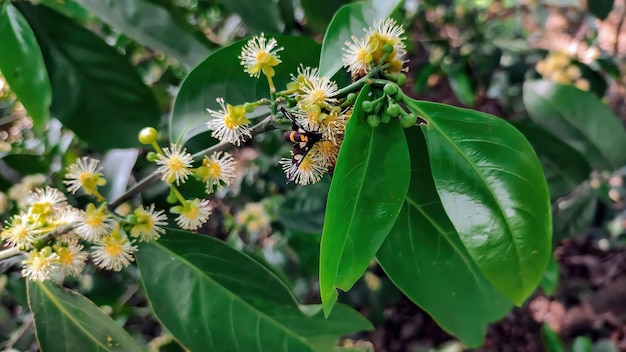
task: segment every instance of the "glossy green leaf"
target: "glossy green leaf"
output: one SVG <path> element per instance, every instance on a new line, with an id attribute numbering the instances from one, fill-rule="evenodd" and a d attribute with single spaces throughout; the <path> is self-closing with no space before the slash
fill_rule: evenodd
<path id="1" fill-rule="evenodd" d="M 238 0 L 236 1 L 226 1 L 222 2 L 222 5 L 232 12 L 238 14 L 246 25 L 247 26 L 254 31 L 263 31 L 273 33 L 281 33 L 285 27 L 285 23 L 283 22 L 277 2 L 273 0 Z"/>
<path id="2" fill-rule="evenodd" d="M 540 283 L 540 287 L 546 295 L 552 295 L 555 291 L 558 285 L 559 281 L 559 267 L 558 263 L 552 255 Z"/>
<path id="3" fill-rule="evenodd" d="M 528 119 L 515 125 L 526 137 L 529 141 L 537 154 L 544 171 L 548 184 L 550 194 L 553 199 L 564 195 L 570 192 L 580 185 L 583 181 L 587 180 L 591 172 L 591 168 L 588 163 L 582 155 L 560 140 Z"/>
<path id="4" fill-rule="evenodd" d="M 300 3 L 309 27 L 318 33 L 323 33 L 326 29 L 336 11 L 343 5 L 349 2 L 348 0 L 301 0 Z"/>
<path id="5" fill-rule="evenodd" d="M 530 117 L 539 125 L 557 137 L 563 142 L 583 155 L 592 167 L 605 170 L 614 170 L 626 164 L 626 132 L 621 122 L 607 106 L 592 94 L 578 89 L 572 86 L 559 84 L 548 81 L 541 80 L 539 81 L 527 81 L 524 85 L 523 101 Z"/>
<path id="6" fill-rule="evenodd" d="M 101 163 L 103 176 L 107 180 L 107 184 L 102 187 L 101 192 L 106 199 L 111 200 L 115 199 L 122 195 L 128 187 L 133 168 L 137 160 L 139 151 L 136 149 L 114 149 L 106 153 L 103 158 Z"/>
<path id="7" fill-rule="evenodd" d="M 362 37 L 366 36 L 364 30 L 372 26 L 374 21 L 378 20 L 382 20 L 390 16 L 399 7 L 402 2 L 401 0 L 371 0 L 373 1 L 359 2 L 343 6 L 336 12 L 325 34 L 319 64 L 319 71 L 321 76 L 332 77 L 344 66 L 341 60 L 346 41 L 350 41 L 351 36 Z"/>
<path id="8" fill-rule="evenodd" d="M 588 11 L 596 17 L 601 20 L 605 20 L 608 16 L 612 9 L 614 5 L 614 0 L 588 0 L 587 3 Z"/>
<path id="9" fill-rule="evenodd" d="M 587 183 L 582 184 L 568 196 L 558 199 L 553 206 L 553 243 L 556 244 L 562 239 L 579 235 L 591 225 L 595 216 L 598 203 L 598 198 L 597 191 Z"/>
<path id="10" fill-rule="evenodd" d="M 564 348 L 562 343 L 557 333 L 552 330 L 545 322 L 541 328 L 541 336 L 545 350 L 548 352 L 564 352 Z"/>
<path id="11" fill-rule="evenodd" d="M 358 313 L 345 305 L 326 321 L 319 311 L 310 317 L 300 310 L 292 294 L 281 280 L 259 263 L 221 241 L 205 236 L 177 230 L 168 230 L 159 241 L 140 245 L 137 257 L 144 287 L 154 312 L 159 319 L 178 341 L 191 351 L 328 351 L 341 335 L 371 328 L 371 324 Z"/>
<path id="12" fill-rule="evenodd" d="M 90 13 L 84 8 L 78 4 L 76 0 L 65 0 L 61 1 L 57 0 L 38 0 L 37 4 L 41 4 L 51 8 L 60 13 L 68 17 L 78 21 L 82 23 L 82 22 L 86 21 L 91 18 Z"/>
<path id="13" fill-rule="evenodd" d="M 146 0 L 127 0 L 123 1 L 109 0 L 76 0 L 82 5 L 105 22 L 120 30 L 127 36 L 134 39 L 140 43 L 174 58 L 189 68 L 193 67 L 203 60 L 209 53 L 210 43 L 206 40 L 202 40 L 195 36 L 177 22 L 167 10 Z"/>
<path id="14" fill-rule="evenodd" d="M 27 279 L 27 286 L 29 305 L 34 317 L 37 336 L 42 351 L 142 351 L 142 349 L 134 339 L 119 325 L 92 302 L 80 294 L 58 286 L 50 281 L 43 282 L 34 282 Z"/>
<path id="15" fill-rule="evenodd" d="M 249 76 L 240 64 L 237 58 L 241 53 L 241 48 L 247 41 L 243 40 L 213 53 L 189 73 L 183 82 L 174 103 L 170 118 L 170 139 L 183 144 L 191 138 L 207 130 L 206 122 L 211 118 L 206 109 L 219 110 L 219 106 L 216 102 L 216 98 L 223 97 L 227 103 L 236 105 L 257 100 L 263 98 L 269 98 L 269 91 L 266 78 L 262 76 L 258 79 Z M 275 67 L 276 75 L 273 79 L 278 90 L 282 90 L 290 80 L 290 74 L 295 74 L 300 63 L 306 66 L 315 66 L 319 54 L 320 46 L 311 39 L 298 37 L 276 36 L 279 46 L 286 48 L 279 53 L 282 63 Z M 258 116 L 263 113 L 268 113 L 268 109 L 258 108 L 250 117 Z"/>
<path id="16" fill-rule="evenodd" d="M 387 275 L 397 287 L 415 303 L 431 315 L 438 325 L 461 340 L 468 347 L 477 347 L 482 344 L 487 325 L 506 314 L 512 305 L 484 276 L 467 251 L 447 216 L 439 198 L 431 175 L 424 137 L 418 128 L 405 129 L 411 157 L 411 181 L 403 207 L 395 224 L 377 254 L 377 259 Z"/>
<path id="17" fill-rule="evenodd" d="M 0 51 L 0 71 L 10 87 L 33 120 L 34 126 L 39 130 L 43 130 L 50 116 L 49 108 L 52 100 L 52 92 L 49 78 L 40 48 L 34 33 L 27 21 L 9 1 L 0 4 Z"/>
<path id="18" fill-rule="evenodd" d="M 20 9 L 31 25 L 41 46 L 51 79 L 53 94 L 51 111 L 61 122 L 93 147 L 100 150 L 135 147 L 140 145 L 137 139 L 138 132 L 145 126 L 157 126 L 160 119 L 159 107 L 152 91 L 144 84 L 135 68 L 113 48 L 107 45 L 102 39 L 63 16 L 43 6 L 31 6 L 21 2 Z"/>
<path id="19" fill-rule="evenodd" d="M 436 187 L 444 208 L 468 251 L 487 278 L 503 293 L 516 304 L 522 304 L 538 285 L 551 254 L 551 218 L 548 188 L 539 162 L 532 148 L 523 135 L 507 122 L 491 115 L 441 104 L 405 99 L 408 107 L 428 122 L 428 126 L 421 126 L 426 139 L 432 172 Z"/>
<path id="20" fill-rule="evenodd" d="M 330 183 L 327 177 L 320 182 L 302 188 L 296 189 L 285 196 L 284 200 L 279 206 L 276 214 L 279 221 L 287 227 L 302 232 L 316 234 L 321 234 L 324 223 L 324 216 Z"/>
<path id="21" fill-rule="evenodd" d="M 364 111 L 360 108 L 363 101 L 373 99 L 373 91 L 366 85 L 361 91 L 355 103 L 353 113 L 346 127 L 345 137 L 339 154 L 328 197 L 320 251 L 320 291 L 325 313 L 329 313 L 337 299 L 338 294 L 336 289 L 349 290 L 365 271 L 395 222 L 404 200 L 408 188 L 410 176 L 410 164 L 409 153 L 402 127 L 396 118 L 373 129 L 368 125 Z"/>

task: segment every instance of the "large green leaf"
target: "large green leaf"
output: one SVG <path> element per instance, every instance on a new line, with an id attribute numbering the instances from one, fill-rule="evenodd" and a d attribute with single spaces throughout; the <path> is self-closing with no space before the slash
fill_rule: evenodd
<path id="1" fill-rule="evenodd" d="M 570 194 L 557 200 L 553 206 L 553 243 L 556 244 L 560 241 L 565 238 L 577 236 L 590 227 L 595 217 L 598 204 L 598 197 L 597 190 L 593 188 L 587 183 L 583 183 Z"/>
<path id="2" fill-rule="evenodd" d="M 516 304 L 521 304 L 533 291 L 541 278 L 551 253 L 551 229 L 550 200 L 547 185 L 539 162 L 532 148 L 523 135 L 507 122 L 491 115 L 441 104 L 405 99 L 408 107 L 428 122 L 428 126 L 422 126 L 426 139 L 433 177 L 444 208 L 468 251 L 488 279 L 503 293 Z"/>
<path id="3" fill-rule="evenodd" d="M 538 124 L 585 157 L 592 167 L 607 170 L 614 170 L 626 164 L 626 131 L 620 121 L 610 109 L 593 94 L 579 90 L 572 86 L 559 84 L 548 81 L 541 80 L 539 81 L 527 81 L 524 85 L 524 92 L 523 96 L 524 104 L 531 118 Z"/>
<path id="4" fill-rule="evenodd" d="M 216 98 L 221 97 L 228 103 L 235 105 L 257 100 L 265 97 L 269 99 L 269 91 L 266 78 L 262 75 L 259 80 L 249 76 L 244 70 L 237 59 L 246 40 L 243 40 L 213 53 L 189 73 L 183 82 L 174 103 L 170 118 L 170 139 L 179 143 L 184 143 L 193 137 L 207 130 L 206 122 L 210 119 L 207 108 L 219 110 L 219 106 L 216 102 Z M 309 38 L 280 36 L 276 36 L 279 45 L 286 49 L 280 52 L 282 63 L 275 67 L 276 75 L 273 80 L 278 90 L 282 89 L 290 80 L 290 74 L 295 74 L 300 63 L 306 66 L 315 66 L 319 54 L 320 46 Z M 260 108 L 254 113 L 268 113 L 267 109 Z"/>
<path id="5" fill-rule="evenodd" d="M 550 133 L 538 126 L 530 120 L 526 120 L 516 123 L 516 127 L 524 134 L 531 144 L 537 154 L 547 179 L 551 197 L 554 199 L 570 192 L 588 178 L 592 169 L 580 153 L 573 149 Z"/>
<path id="6" fill-rule="evenodd" d="M 143 127 L 158 125 L 160 114 L 159 108 L 153 92 L 144 84 L 135 68 L 113 48 L 107 45 L 102 39 L 63 16 L 43 6 L 30 6 L 22 1 L 19 8 L 32 26 L 42 49 L 52 84 L 53 96 L 51 111 L 62 123 L 95 148 L 101 150 L 140 146 L 136 136 Z"/>
<path id="7" fill-rule="evenodd" d="M 52 98 L 52 91 L 43 57 L 38 43 L 34 33 L 26 20 L 9 1 L 0 4 L 0 54 L 0 70 L 14 93 L 32 118 L 34 126 L 40 130 L 44 128 L 49 118 L 49 109 Z"/>
<path id="8" fill-rule="evenodd" d="M 417 127 L 405 131 L 411 157 L 411 181 L 404 205 L 396 222 L 377 254 L 378 261 L 390 279 L 414 302 L 430 314 L 440 327 L 459 338 L 467 347 L 477 347 L 482 344 L 487 324 L 505 315 L 512 305 L 483 275 L 465 248 L 441 204 L 431 175 L 424 137 Z"/>
<path id="9" fill-rule="evenodd" d="M 136 256 L 145 290 L 155 314 L 167 329 L 187 348 L 192 351 L 328 351 L 341 335 L 371 328 L 371 324 L 357 312 L 345 305 L 326 321 L 319 311 L 311 316 L 305 315 L 299 308 L 292 294 L 281 280 L 259 263 L 221 241 L 208 237 L 183 231 L 169 229 L 159 241 L 141 245 Z"/>
<path id="10" fill-rule="evenodd" d="M 206 39 L 202 40 L 195 36 L 177 22 L 167 10 L 146 0 L 127 0 L 123 1 L 109 0 L 78 0 L 76 1 L 107 23 L 117 28 L 127 36 L 134 39 L 143 44 L 173 57 L 189 68 L 193 67 L 204 59 L 209 53 L 209 43 Z"/>
<path id="11" fill-rule="evenodd" d="M 80 294 L 58 286 L 50 281 L 43 282 L 35 282 L 27 280 L 28 299 L 30 308 L 33 313 L 38 341 L 42 351 L 142 351 L 142 349 L 132 337 L 119 325 L 92 302 Z"/>
<path id="12" fill-rule="evenodd" d="M 264 31 L 272 33 L 281 33 L 285 27 L 285 23 L 284 23 L 276 0 L 238 0 L 236 1 L 226 1 L 222 2 L 222 5 L 232 12 L 238 14 L 246 25 L 251 29 L 255 31 Z"/>
<path id="13" fill-rule="evenodd" d="M 321 76 L 332 77 L 342 68 L 342 60 L 343 50 L 346 41 L 350 41 L 351 36 L 364 37 L 365 35 L 364 29 L 372 26 L 375 20 L 381 20 L 387 18 L 399 7 L 402 2 L 401 0 L 371 0 L 373 1 L 360 2 L 343 6 L 337 11 L 330 24 L 325 34 L 319 64 L 319 71 Z"/>
<path id="14" fill-rule="evenodd" d="M 345 137 L 339 154 L 328 197 L 320 251 L 320 291 L 325 313 L 329 313 L 336 301 L 338 294 L 336 288 L 348 291 L 365 271 L 395 222 L 404 200 L 408 188 L 410 176 L 410 165 L 409 152 L 400 122 L 396 119 L 372 129 L 367 122 L 364 111 L 360 108 L 363 101 L 373 99 L 373 92 L 369 86 L 364 86 L 357 99 L 353 113 L 346 127 Z"/>

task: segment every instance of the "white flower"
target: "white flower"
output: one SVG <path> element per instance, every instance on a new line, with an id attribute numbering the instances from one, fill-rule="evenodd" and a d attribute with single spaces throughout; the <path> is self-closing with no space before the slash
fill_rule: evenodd
<path id="1" fill-rule="evenodd" d="M 179 215 L 175 220 L 179 227 L 188 230 L 195 230 L 204 224 L 208 219 L 212 211 L 209 200 L 203 199 L 204 200 L 195 199 L 190 201 L 186 200 L 179 206 L 172 207 L 170 211 Z"/>
<path id="2" fill-rule="evenodd" d="M 245 117 L 245 109 L 241 106 L 234 106 L 230 104 L 225 104 L 224 99 L 220 98 L 215 99 L 221 107 L 220 111 L 208 109 L 207 110 L 213 118 L 207 122 L 207 127 L 213 131 L 212 137 L 239 146 L 242 141 L 245 140 L 245 137 L 252 138 L 249 118 Z"/>
<path id="3" fill-rule="evenodd" d="M 325 108 L 330 109 L 332 104 L 336 103 L 338 99 L 333 98 L 338 92 L 338 87 L 336 83 L 325 77 L 314 77 L 308 82 L 304 82 L 301 87 L 301 94 L 299 94 L 300 101 L 297 103 L 302 110 L 308 110 L 311 105 L 316 105 L 321 108 Z"/>
<path id="4" fill-rule="evenodd" d="M 296 155 L 292 158 L 284 158 L 279 161 L 289 181 L 292 181 L 301 185 L 307 185 L 311 183 L 315 183 L 320 181 L 327 170 L 321 163 L 321 160 L 315 158 L 314 154 L 309 152 L 306 156 Z"/>
<path id="5" fill-rule="evenodd" d="M 184 183 L 192 172 L 188 169 L 192 166 L 193 159 L 192 155 L 186 151 L 186 149 L 179 145 L 171 143 L 170 148 L 164 147 L 163 154 L 159 153 L 155 161 L 160 167 L 156 170 L 163 174 L 161 179 L 166 182 L 172 184 L 175 180 L 177 185 Z"/>
<path id="6" fill-rule="evenodd" d="M 221 152 L 214 152 L 211 157 L 205 156 L 203 160 L 203 165 L 197 170 L 197 174 L 201 177 L 206 186 L 207 193 L 211 193 L 216 186 L 219 191 L 223 186 L 223 184 L 228 185 L 232 184 L 235 177 L 235 167 L 236 163 L 234 158 L 228 153 L 219 151 Z"/>
<path id="7" fill-rule="evenodd" d="M 0 239 L 5 240 L 10 246 L 21 248 L 29 248 L 36 238 L 34 231 L 35 230 L 28 222 L 26 213 L 21 213 L 12 217 L 0 234 Z"/>
<path id="8" fill-rule="evenodd" d="M 23 261 L 22 276 L 33 281 L 44 281 L 51 278 L 58 273 L 59 268 L 58 255 L 51 251 L 50 247 L 45 247 L 40 250 L 33 250 L 29 253 L 27 258 Z"/>
<path id="9" fill-rule="evenodd" d="M 282 47 L 278 48 L 277 45 L 277 41 L 273 38 L 267 40 L 262 32 L 261 36 L 256 36 L 250 39 L 242 49 L 241 55 L 238 57 L 241 61 L 241 65 L 243 65 L 246 71 L 250 76 L 258 78 L 261 72 L 268 77 L 273 77 L 275 73 L 273 67 L 277 65 L 281 62 L 277 53 L 283 49 Z"/>
<path id="10" fill-rule="evenodd" d="M 111 232 L 111 234 L 97 240 L 92 248 L 93 250 L 92 255 L 94 263 L 99 267 L 106 270 L 119 271 L 127 266 L 134 260 L 133 253 L 137 250 L 137 246 L 133 246 L 126 235 L 117 228 Z"/>
<path id="11" fill-rule="evenodd" d="M 405 40 L 403 27 L 399 25 L 391 18 L 387 18 L 386 20 L 374 21 L 374 25 L 366 30 L 367 35 L 369 40 L 377 40 L 383 44 L 388 44 L 393 46 L 398 51 L 399 57 L 404 54 L 405 45 L 402 40 Z"/>
<path id="12" fill-rule="evenodd" d="M 370 71 L 373 58 L 368 46 L 367 39 L 359 39 L 352 35 L 352 43 L 348 42 L 344 42 L 347 48 L 343 48 L 344 53 L 342 57 L 343 64 L 353 77 L 363 76 Z"/>
<path id="13" fill-rule="evenodd" d="M 93 241 L 111 233 L 115 225 L 115 221 L 109 217 L 104 204 L 97 209 L 94 204 L 90 203 L 82 214 L 81 219 L 74 231 L 82 238 L 89 241 Z"/>
<path id="14" fill-rule="evenodd" d="M 58 261 L 61 266 L 62 272 L 66 275 L 75 276 L 81 273 L 85 265 L 88 256 L 87 252 L 81 250 L 85 247 L 77 242 L 79 241 L 75 238 L 71 238 L 67 243 L 67 247 L 61 246 L 55 247 L 55 251 L 58 256 Z"/>
<path id="15" fill-rule="evenodd" d="M 130 233 L 132 237 L 138 237 L 142 241 L 147 242 L 158 239 L 165 231 L 162 227 L 167 225 L 167 216 L 165 215 L 163 210 L 156 211 L 153 203 L 149 208 L 139 208 L 135 210 L 134 214 L 137 218 L 136 222 L 133 226 Z"/>
<path id="16" fill-rule="evenodd" d="M 86 194 L 101 197 L 97 190 L 97 186 L 102 186 L 106 184 L 106 180 L 102 176 L 100 172 L 103 168 L 98 166 L 99 160 L 88 157 L 82 157 L 75 163 L 69 166 L 65 181 L 64 182 L 67 186 L 68 191 L 74 194 L 82 187 Z"/>

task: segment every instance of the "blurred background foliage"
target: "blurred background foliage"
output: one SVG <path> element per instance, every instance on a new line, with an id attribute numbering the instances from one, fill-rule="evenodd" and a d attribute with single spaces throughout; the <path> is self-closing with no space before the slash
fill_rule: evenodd
<path id="1" fill-rule="evenodd" d="M 484 351 L 614 351 L 626 349 L 626 248 L 625 215 L 626 133 L 623 126 L 626 115 L 626 37 L 624 0 L 447 0 L 406 0 L 400 15 L 408 34 L 409 83 L 404 89 L 413 97 L 476 109 L 510 120 L 531 141 L 546 173 L 552 198 L 554 257 L 540 288 L 528 302 L 488 329 Z M 41 0 L 33 3 L 21 1 L 12 2 L 33 29 L 48 69 L 50 87 L 35 91 L 32 99 L 51 102 L 51 117 L 15 97 L 20 83 L 11 84 L 10 71 L 0 81 L 0 205 L 3 221 L 16 212 L 28 191 L 44 183 L 60 185 L 64 168 L 85 153 L 101 157 L 108 180 L 106 196 L 115 197 L 152 171 L 143 151 L 137 152 L 136 135 L 143 126 L 165 127 L 181 83 L 187 73 L 210 53 L 254 33 L 297 34 L 320 40 L 335 11 L 349 0 L 220 1 L 216 0 Z M 262 261 L 292 289 L 301 303 L 319 303 L 317 284 L 320 236 L 330 179 L 305 188 L 288 184 L 276 162 L 290 150 L 278 130 L 259 136 L 234 152 L 239 165 L 236 185 L 218 193 L 214 216 L 200 231 L 222 240 Z M 362 311 L 376 326 L 375 331 L 345 338 L 342 343 L 359 351 L 459 351 L 464 349 L 398 291 L 374 262 L 359 283 L 339 299 Z M 93 301 L 105 312 L 153 350 L 172 351 L 183 350 L 151 313 L 141 289 L 137 267 L 133 266 L 117 274 L 90 269 L 67 284 Z M 0 262 L 0 348 L 4 350 L 37 351 L 32 321 L 16 260 Z M 144 203 L 155 202 L 159 208 L 167 208 L 165 187 L 155 186 L 142 195 Z M 192 152 L 208 146 L 208 134 L 199 134 L 186 144 Z M 190 194 L 204 185 L 190 181 L 183 189 Z M 86 200 L 76 196 L 71 202 L 81 205 Z"/>

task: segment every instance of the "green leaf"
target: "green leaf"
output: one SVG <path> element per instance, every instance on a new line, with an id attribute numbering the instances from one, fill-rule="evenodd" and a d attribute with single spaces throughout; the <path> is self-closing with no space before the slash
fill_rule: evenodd
<path id="1" fill-rule="evenodd" d="M 598 195 L 596 190 L 591 187 L 588 183 L 583 183 L 569 195 L 557 200 L 553 206 L 553 243 L 556 244 L 564 238 L 573 237 L 579 235 L 591 225 L 595 216 L 598 203 Z"/>
<path id="2" fill-rule="evenodd" d="M 542 80 L 537 81 L 527 81 L 524 85 L 523 99 L 525 107 L 533 121 L 557 137 L 563 142 L 583 155 L 592 167 L 605 170 L 614 170 L 626 164 L 626 131 L 620 121 L 608 107 L 591 93 L 585 92 L 569 85 L 564 85 Z"/>
<path id="3" fill-rule="evenodd" d="M 587 180 L 591 172 L 591 168 L 583 156 L 579 153 L 547 131 L 538 126 L 530 120 L 527 119 L 514 125 L 526 136 L 537 154 L 547 179 L 550 194 L 553 199 L 561 196 L 570 192 L 580 185 L 583 181 Z"/>
<path id="4" fill-rule="evenodd" d="M 225 1 L 220 3 L 230 11 L 239 15 L 245 24 L 254 31 L 263 31 L 273 33 L 281 33 L 285 27 L 285 24 L 282 19 L 279 7 L 277 5 L 277 1 L 271 0 L 239 0 L 237 1 Z"/>
<path id="5" fill-rule="evenodd" d="M 552 255 L 547 267 L 541 280 L 540 285 L 543 291 L 547 295 L 552 295 L 555 291 L 558 285 L 559 273 L 559 265 Z"/>
<path id="6" fill-rule="evenodd" d="M 153 93 L 142 81 L 135 68 L 113 48 L 107 45 L 102 39 L 63 16 L 43 6 L 30 6 L 22 1 L 20 9 L 31 25 L 41 46 L 51 79 L 53 94 L 51 111 L 61 122 L 96 149 L 101 150 L 135 147 L 140 146 L 137 137 L 138 133 L 144 126 L 158 126 L 160 115 L 158 104 Z"/>
<path id="7" fill-rule="evenodd" d="M 588 11 L 596 17 L 601 20 L 605 20 L 608 16 L 612 9 L 614 5 L 614 0 L 588 0 L 587 3 Z"/>
<path id="8" fill-rule="evenodd" d="M 107 23 L 118 29 L 127 36 L 136 40 L 140 43 L 174 58 L 189 68 L 193 67 L 203 60 L 209 53 L 210 45 L 208 41 L 202 41 L 180 25 L 166 9 L 145 0 L 127 0 L 123 1 L 107 0 L 78 0 L 76 1 Z"/>
<path id="9" fill-rule="evenodd" d="M 170 140 L 183 144 L 191 138 L 207 130 L 206 122 L 211 118 L 206 109 L 219 110 L 219 106 L 216 102 L 216 98 L 221 97 L 228 103 L 236 105 L 257 100 L 263 98 L 269 98 L 269 90 L 266 78 L 262 76 L 258 79 L 249 76 L 244 70 L 237 58 L 241 53 L 241 48 L 248 40 L 243 40 L 214 52 L 190 72 L 183 82 L 176 98 L 170 117 Z M 278 90 L 282 89 L 290 80 L 290 74 L 295 74 L 300 63 L 306 66 L 314 66 L 319 55 L 320 46 L 310 38 L 285 36 L 276 36 L 279 45 L 285 48 L 280 54 L 281 64 L 275 67 L 276 75 L 273 79 Z M 248 117 L 259 116 L 270 111 L 263 108 L 259 108 Z"/>
<path id="10" fill-rule="evenodd" d="M 289 228 L 302 232 L 321 235 L 324 223 L 324 216 L 330 183 L 328 178 L 324 178 L 322 181 L 293 191 L 286 195 L 283 201 L 279 206 L 277 212 L 277 217 L 279 221 Z"/>
<path id="11" fill-rule="evenodd" d="M 475 94 L 476 84 L 475 79 L 471 76 L 468 65 L 467 59 L 463 58 L 454 61 L 450 64 L 442 63 L 441 67 L 446 76 L 455 95 L 461 103 L 467 106 L 473 106 L 475 101 Z"/>
<path id="12" fill-rule="evenodd" d="M 337 11 L 330 24 L 325 34 L 323 42 L 319 65 L 319 72 L 321 76 L 332 77 L 342 68 L 342 61 L 343 49 L 346 41 L 350 41 L 351 36 L 362 37 L 366 36 L 364 30 L 372 26 L 374 21 L 378 20 L 382 20 L 388 17 L 399 7 L 402 2 L 401 0 L 374 0 L 366 2 L 360 2 L 343 6 Z"/>
<path id="13" fill-rule="evenodd" d="M 557 333 L 552 330 L 548 325 L 544 323 L 541 329 L 541 337 L 543 341 L 543 345 L 547 352 L 564 352 L 564 348 L 562 343 Z"/>
<path id="14" fill-rule="evenodd" d="M 511 304 L 483 275 L 465 248 L 443 208 L 432 179 L 424 138 L 419 128 L 412 128 L 405 131 L 411 157 L 411 181 L 404 205 L 396 222 L 377 254 L 377 259 L 387 275 L 399 289 L 414 302 L 431 315 L 440 327 L 459 338 L 467 347 L 477 347 L 482 345 L 487 325 L 506 314 L 511 309 Z"/>
<path id="15" fill-rule="evenodd" d="M 36 3 L 44 5 L 51 8 L 67 17 L 71 18 L 81 23 L 82 23 L 90 19 L 91 17 L 90 13 L 84 8 L 78 4 L 76 0 L 65 0 L 61 1 L 57 0 L 40 0 Z"/>
<path id="16" fill-rule="evenodd" d="M 34 282 L 27 279 L 27 289 L 30 308 L 34 315 L 36 331 L 40 347 L 44 351 L 143 351 L 137 343 L 127 332 L 97 306 L 82 295 L 58 286 L 50 281 L 43 282 Z"/>
<path id="17" fill-rule="evenodd" d="M 38 43 L 34 33 L 26 20 L 9 1 L 0 4 L 0 53 L 0 69 L 8 84 L 33 120 L 34 127 L 41 131 L 45 128 L 50 116 L 49 108 L 52 98 L 52 90 L 43 57 Z"/>
<path id="18" fill-rule="evenodd" d="M 428 126 L 421 126 L 426 138 L 433 178 L 444 208 L 468 251 L 487 278 L 503 293 L 519 306 L 533 291 L 539 283 L 551 254 L 551 220 L 548 188 L 539 162 L 532 148 L 523 135 L 507 122 L 494 116 L 478 112 L 435 103 L 415 101 L 407 98 L 405 102 L 410 108 L 428 122 Z"/>
<path id="19" fill-rule="evenodd" d="M 357 312 L 345 305 L 326 321 L 321 315 L 321 311 L 309 317 L 300 310 L 292 294 L 281 280 L 259 263 L 221 241 L 208 237 L 183 231 L 169 229 L 158 242 L 142 243 L 136 256 L 145 290 L 155 314 L 167 329 L 188 349 L 194 351 L 216 350 L 225 351 L 328 351 L 341 335 L 371 328 L 371 324 Z"/>
<path id="20" fill-rule="evenodd" d="M 409 152 L 400 122 L 396 119 L 372 129 L 367 122 L 364 111 L 360 108 L 363 101 L 373 99 L 373 93 L 369 86 L 364 86 L 355 103 L 353 113 L 346 127 L 345 137 L 340 150 L 328 197 L 320 251 L 320 291 L 325 313 L 329 313 L 336 301 L 338 296 L 336 288 L 348 291 L 365 271 L 395 222 L 404 200 L 408 188 L 410 176 L 410 165 Z"/>
<path id="21" fill-rule="evenodd" d="M 308 25 L 314 32 L 321 33 L 325 31 L 336 11 L 343 5 L 349 1 L 345 0 L 301 0 L 301 6 Z"/>
<path id="22" fill-rule="evenodd" d="M 580 336 L 575 339 L 573 343 L 572 342 L 571 352 L 591 352 L 592 350 L 592 340 L 585 336 Z"/>
<path id="23" fill-rule="evenodd" d="M 122 195 L 126 190 L 132 173 L 133 168 L 137 160 L 139 151 L 136 149 L 116 149 L 108 151 L 103 158 L 101 163 L 103 176 L 107 180 L 107 184 L 102 188 L 101 192 L 106 199 L 111 200 L 115 199 Z"/>

